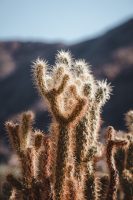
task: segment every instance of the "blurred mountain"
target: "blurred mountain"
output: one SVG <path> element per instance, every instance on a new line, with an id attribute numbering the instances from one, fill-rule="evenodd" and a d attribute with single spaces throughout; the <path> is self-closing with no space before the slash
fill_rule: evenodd
<path id="1" fill-rule="evenodd" d="M 37 113 L 35 127 L 47 130 L 48 124 L 50 121 L 50 117 L 46 109 L 46 108 L 33 85 L 31 69 L 32 62 L 38 57 L 45 58 L 52 64 L 54 63 L 54 57 L 58 50 L 63 49 L 70 50 L 75 58 L 85 58 L 92 66 L 92 70 L 95 76 L 99 79 L 107 78 L 111 82 L 114 87 L 113 90 L 113 94 L 109 102 L 105 105 L 102 117 L 105 125 L 113 125 L 116 129 L 120 129 L 124 128 L 124 113 L 133 108 L 133 18 L 131 20 L 109 31 L 102 36 L 73 45 L 67 45 L 59 43 L 53 44 L 34 42 L 21 42 L 17 41 L 7 42 L 0 42 L 0 134 L 2 138 L 5 132 L 4 127 L 4 121 L 11 118 L 16 119 L 16 116 L 23 111 L 31 109 Z"/>

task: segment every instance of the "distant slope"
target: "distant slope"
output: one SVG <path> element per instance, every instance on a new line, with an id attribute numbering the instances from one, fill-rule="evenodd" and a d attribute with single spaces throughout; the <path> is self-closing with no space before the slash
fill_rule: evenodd
<path id="1" fill-rule="evenodd" d="M 71 50 L 74 57 L 79 58 L 83 58 L 90 62 L 92 66 L 92 70 L 98 79 L 106 78 L 111 82 L 114 87 L 113 95 L 111 99 L 106 105 L 104 109 L 103 115 L 104 125 L 112 125 L 116 127 L 114 128 L 120 129 L 124 127 L 123 116 L 124 113 L 131 108 L 133 109 L 133 18 L 127 22 L 99 37 L 91 40 L 85 41 L 75 45 L 69 46 L 62 44 L 49 44 L 28 42 L 26 43 L 17 41 L 9 42 L 0 42 L 0 112 L 0 132 L 2 137 L 4 131 L 4 121 L 12 117 L 15 117 L 19 113 L 25 110 L 32 109 L 37 113 L 37 118 L 35 126 L 42 128 L 47 127 L 49 122 L 50 118 L 38 95 L 36 90 L 33 85 L 32 81 L 31 72 L 31 62 L 35 60 L 38 56 L 49 60 L 50 64 L 53 64 L 55 54 L 58 50 L 63 49 L 67 49 Z"/>

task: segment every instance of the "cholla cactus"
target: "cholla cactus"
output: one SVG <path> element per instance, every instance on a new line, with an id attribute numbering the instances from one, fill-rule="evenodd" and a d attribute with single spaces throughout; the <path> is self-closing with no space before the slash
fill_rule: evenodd
<path id="1" fill-rule="evenodd" d="M 109 172 L 110 180 L 109 187 L 106 200 L 116 200 L 117 196 L 117 189 L 119 178 L 118 172 L 115 164 L 114 153 L 117 149 L 117 148 L 122 147 L 126 145 L 127 145 L 127 141 L 123 139 L 119 139 L 115 137 L 115 132 L 113 128 L 114 127 L 109 127 L 107 133 L 107 148 L 106 155 L 107 161 Z"/>
<path id="2" fill-rule="evenodd" d="M 101 108 L 108 99 L 109 99 L 111 88 L 106 82 L 95 81 L 87 63 L 83 60 L 74 61 L 71 57 L 70 53 L 61 51 L 57 55 L 56 60 L 56 64 L 52 71 L 48 71 L 46 63 L 39 60 L 35 63 L 34 74 L 37 86 L 38 86 L 41 94 L 47 99 L 48 105 L 53 117 L 53 121 L 52 126 L 55 127 L 56 125 L 56 136 L 54 136 L 54 141 L 51 146 L 51 150 L 54 154 L 56 159 L 52 164 L 52 168 L 53 170 L 52 175 L 54 195 L 54 199 L 61 199 L 65 193 L 67 175 L 68 168 L 72 168 L 70 173 L 73 180 L 73 182 L 77 182 L 75 189 L 77 186 L 77 191 L 79 191 L 79 199 L 83 198 L 84 200 L 88 181 L 88 175 L 94 174 L 93 167 L 93 158 L 97 151 L 98 134 Z M 48 82 L 47 77 L 50 77 L 51 82 L 50 87 Z"/>
<path id="3" fill-rule="evenodd" d="M 6 122 L 6 127 L 10 140 L 13 149 L 15 150 L 20 162 L 21 173 L 21 177 L 17 180 L 13 175 L 9 174 L 7 177 L 7 183 L 5 183 L 4 188 L 9 188 L 11 192 L 8 193 L 11 194 L 10 199 L 16 200 L 17 199 L 22 199 L 26 200 L 35 199 L 49 199 L 51 195 L 51 191 L 50 184 L 48 176 L 48 170 L 46 169 L 47 163 L 49 159 L 48 153 L 49 149 L 49 136 L 45 136 L 44 134 L 39 131 L 36 131 L 32 130 L 32 125 L 34 117 L 33 113 L 31 112 L 26 112 L 21 115 L 20 123 L 19 124 L 15 124 L 12 122 Z M 5 191 L 6 189 L 4 190 L 5 194 L 8 191 Z"/>
<path id="4" fill-rule="evenodd" d="M 132 110 L 128 112 L 127 112 L 125 117 L 126 123 L 129 133 L 128 133 L 123 136 L 128 142 L 127 148 L 122 150 L 123 149 L 120 149 L 117 151 L 115 156 L 117 168 L 119 172 L 120 178 L 120 182 L 122 189 L 124 193 L 124 200 L 133 200 L 133 112 Z"/>
<path id="5" fill-rule="evenodd" d="M 31 112 L 26 112 L 21 115 L 20 123 L 16 124 L 7 121 L 6 126 L 11 143 L 13 148 L 16 152 L 20 161 L 21 171 L 21 178 L 16 178 L 10 174 L 7 177 L 7 182 L 5 186 L 9 191 L 10 200 L 22 199 L 57 200 L 117 200 L 117 193 L 119 177 L 118 171 L 119 171 L 117 163 L 115 165 L 115 152 L 117 152 L 124 147 L 129 139 L 118 138 L 113 128 L 110 127 L 107 132 L 106 156 L 109 175 L 97 176 L 96 169 L 96 163 L 103 155 L 103 145 L 99 141 L 99 132 L 101 117 L 100 117 L 102 109 L 107 100 L 109 100 L 112 89 L 110 85 L 105 81 L 98 81 L 94 79 L 89 65 L 83 60 L 74 60 L 69 52 L 60 51 L 57 55 L 55 65 L 51 68 L 47 62 L 39 59 L 33 64 L 33 74 L 34 82 L 47 105 L 48 109 L 52 116 L 52 122 L 49 128 L 49 133 L 45 134 L 38 130 L 34 130 L 32 127 L 34 117 Z M 131 183 L 132 177 L 131 171 L 132 169 L 132 164 L 128 161 L 131 164 L 126 164 L 126 169 L 124 161 L 122 172 L 123 180 Z M 131 152 L 125 155 L 126 161 L 132 157 Z M 130 123 L 132 118 L 130 114 L 127 125 Z M 130 132 L 132 132 L 132 128 L 130 126 Z"/>
<path id="6" fill-rule="evenodd" d="M 97 193 L 96 190 L 98 190 L 98 180 L 95 176 L 94 169 L 94 158 L 97 156 L 95 155 L 100 156 L 101 149 L 100 148 L 100 144 L 98 149 L 98 134 L 100 126 L 100 115 L 101 109 L 105 102 L 109 99 L 111 91 L 112 90 L 109 84 L 108 85 L 106 81 L 95 81 L 91 72 L 88 65 L 83 61 L 79 61 L 75 63 L 74 69 L 76 78 L 81 80 L 80 81 L 84 85 L 84 89 L 83 94 L 87 97 L 88 101 L 88 106 L 86 112 L 86 113 L 80 122 L 77 124 L 76 129 L 76 156 L 75 154 L 76 160 L 76 173 L 78 180 L 82 186 L 83 192 L 85 196 L 88 196 L 88 199 L 98 199 Z M 89 189 L 89 184 L 91 181 L 92 183 Z"/>
<path id="7" fill-rule="evenodd" d="M 49 109 L 52 114 L 53 118 L 52 126 L 55 127 L 56 125 L 56 134 L 54 130 L 54 140 L 51 144 L 51 151 L 55 156 L 53 162 L 51 163 L 52 173 L 51 171 L 52 176 L 53 198 L 57 200 L 60 199 L 65 198 L 65 193 L 68 175 L 72 177 L 70 178 L 74 179 L 73 173 L 73 169 L 70 170 L 70 172 L 66 172 L 71 168 L 73 168 L 74 163 L 74 156 L 72 151 L 73 147 L 72 146 L 72 142 L 75 124 L 81 119 L 85 112 L 85 108 L 87 107 L 87 100 L 84 96 L 79 93 L 77 87 L 73 82 L 70 71 L 71 59 L 69 54 L 64 52 L 60 52 L 57 56 L 56 60 L 56 64 L 52 72 L 48 72 L 47 66 L 45 62 L 38 60 L 34 65 L 34 75 L 36 83 L 42 96 L 47 99 Z M 67 112 L 63 100 L 64 96 L 66 91 L 72 96 L 74 101 L 72 110 L 68 109 Z M 50 88 L 46 77 L 50 77 L 51 81 Z M 69 101 L 69 99 L 66 100 Z M 56 140 L 56 145 L 55 143 Z"/>

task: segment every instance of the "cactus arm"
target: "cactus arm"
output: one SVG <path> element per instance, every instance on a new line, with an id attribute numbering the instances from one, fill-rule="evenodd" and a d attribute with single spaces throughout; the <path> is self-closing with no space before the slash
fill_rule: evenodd
<path id="1" fill-rule="evenodd" d="M 115 149 L 127 145 L 127 141 L 126 140 L 114 139 L 114 135 L 115 131 L 114 131 L 113 127 L 108 127 L 107 134 L 107 149 L 106 153 L 107 163 L 110 175 L 110 180 L 109 187 L 106 200 L 116 200 L 117 196 L 117 190 L 119 178 L 118 172 L 115 164 L 114 153 Z"/>
<path id="2" fill-rule="evenodd" d="M 15 150 L 18 155 L 20 152 L 20 146 L 21 144 L 19 132 L 19 125 L 17 124 L 12 123 L 14 122 L 8 122 L 10 121 L 6 122 L 6 124 L 5 124 L 9 139 L 10 139 L 11 147 L 12 145 L 13 150 Z"/>

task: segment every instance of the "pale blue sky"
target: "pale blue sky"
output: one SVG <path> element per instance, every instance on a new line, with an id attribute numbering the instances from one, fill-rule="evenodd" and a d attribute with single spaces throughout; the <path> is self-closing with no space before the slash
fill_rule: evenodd
<path id="1" fill-rule="evenodd" d="M 58 41 L 66 42 L 71 43 L 94 37 L 98 35 L 103 33 L 109 29 L 133 17 L 133 0 L 0 0 L 0 40 L 28 40 L 53 42 Z"/>

